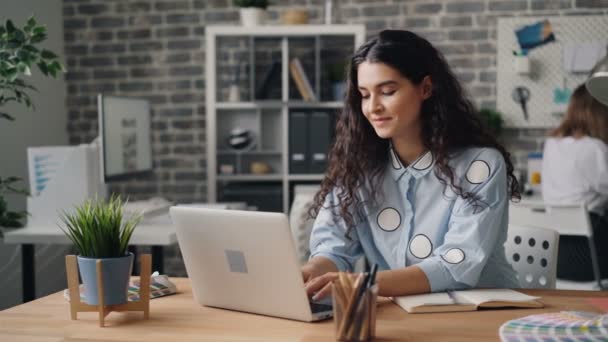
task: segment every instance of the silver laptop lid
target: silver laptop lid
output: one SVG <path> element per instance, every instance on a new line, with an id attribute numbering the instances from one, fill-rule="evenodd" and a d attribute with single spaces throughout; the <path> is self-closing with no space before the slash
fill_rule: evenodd
<path id="1" fill-rule="evenodd" d="M 196 301 L 203 305 L 306 321 L 314 320 L 311 312 L 286 215 L 279 213 L 212 209 L 185 207 L 171 207 L 170 213 L 176 229 L 178 241 L 184 260 L 187 273 L 192 282 L 193 293 Z"/>

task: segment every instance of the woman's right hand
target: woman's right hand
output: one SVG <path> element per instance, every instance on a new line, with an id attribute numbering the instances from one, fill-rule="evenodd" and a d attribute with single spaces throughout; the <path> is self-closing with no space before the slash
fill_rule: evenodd
<path id="1" fill-rule="evenodd" d="M 334 262 L 325 257 L 317 256 L 309 260 L 306 264 L 301 267 L 301 270 L 304 282 L 306 283 L 312 279 L 324 274 L 328 272 L 338 272 L 338 269 Z"/>
<path id="2" fill-rule="evenodd" d="M 322 275 L 312 278 L 305 284 L 305 288 L 308 296 L 314 301 L 323 299 L 329 295 L 331 295 L 331 283 L 339 277 L 339 272 L 327 272 Z"/>
<path id="3" fill-rule="evenodd" d="M 310 280 L 322 274 L 322 271 L 318 269 L 320 267 L 315 266 L 315 264 L 311 262 L 309 262 L 301 267 L 302 276 L 304 281 L 304 283 L 308 283 Z"/>
<path id="4" fill-rule="evenodd" d="M 325 283 L 324 282 L 320 289 L 319 287 L 322 281 L 328 273 L 334 273 L 338 272 L 338 268 L 330 259 L 323 257 L 314 257 L 307 263 L 301 267 L 302 276 L 309 296 L 311 296 L 320 290 L 324 287 Z M 322 293 L 325 294 L 325 291 Z"/>

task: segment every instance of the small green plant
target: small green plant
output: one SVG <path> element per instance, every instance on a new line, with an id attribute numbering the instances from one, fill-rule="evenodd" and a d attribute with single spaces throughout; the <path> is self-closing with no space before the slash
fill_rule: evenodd
<path id="1" fill-rule="evenodd" d="M 254 7 L 258 8 L 265 9 L 267 8 L 269 4 L 269 0 L 234 0 L 234 5 L 238 7 Z"/>
<path id="2" fill-rule="evenodd" d="M 122 257 L 126 255 L 129 241 L 136 226 L 141 220 L 142 216 L 138 215 L 124 218 L 122 209 L 123 203 L 121 199 L 117 196 L 112 196 L 109 201 L 97 200 L 88 200 L 82 205 L 76 208 L 73 214 L 63 212 L 61 219 L 66 228 L 60 227 L 70 240 L 72 241 L 80 256 L 92 258 L 105 258 Z"/>
<path id="3" fill-rule="evenodd" d="M 346 63 L 342 62 L 336 62 L 338 63 L 331 64 L 328 68 L 328 75 L 329 81 L 333 83 L 340 82 L 344 82 L 346 77 Z"/>
<path id="4" fill-rule="evenodd" d="M 482 121 L 491 132 L 496 136 L 500 135 L 503 127 L 504 121 L 501 113 L 497 111 L 492 109 L 484 108 L 479 111 L 479 114 Z"/>

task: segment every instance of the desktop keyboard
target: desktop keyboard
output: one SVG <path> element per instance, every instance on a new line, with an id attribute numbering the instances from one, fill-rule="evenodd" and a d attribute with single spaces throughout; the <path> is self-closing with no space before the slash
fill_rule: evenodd
<path id="1" fill-rule="evenodd" d="M 129 201 L 123 204 L 123 214 L 126 216 L 142 214 L 144 217 L 148 217 L 166 213 L 173 203 L 163 198 L 158 197 L 154 197 L 147 200 L 135 201 Z"/>

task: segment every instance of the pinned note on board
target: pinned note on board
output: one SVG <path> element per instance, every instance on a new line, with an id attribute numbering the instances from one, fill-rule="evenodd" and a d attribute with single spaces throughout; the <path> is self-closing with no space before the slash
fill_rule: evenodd
<path id="1" fill-rule="evenodd" d="M 571 43 L 563 45 L 563 67 L 565 71 L 573 73 L 586 73 L 590 71 L 597 62 L 605 56 L 607 52 L 606 48 L 608 45 L 608 40 L 579 43 Z"/>
<path id="2" fill-rule="evenodd" d="M 526 55 L 528 51 L 535 48 L 556 40 L 553 31 L 552 26 L 548 19 L 544 21 L 522 27 L 515 31 L 517 39 L 523 54 Z"/>
<path id="3" fill-rule="evenodd" d="M 563 86 L 561 87 L 555 87 L 553 90 L 553 103 L 556 105 L 567 105 L 569 101 L 570 97 L 572 93 L 572 89 L 569 88 L 567 84 L 567 78 L 563 77 Z"/>

